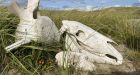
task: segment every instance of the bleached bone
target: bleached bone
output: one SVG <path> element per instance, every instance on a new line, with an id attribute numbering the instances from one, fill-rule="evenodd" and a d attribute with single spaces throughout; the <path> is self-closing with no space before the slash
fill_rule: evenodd
<path id="1" fill-rule="evenodd" d="M 122 64 L 123 58 L 121 54 L 113 47 L 113 43 L 115 45 L 117 45 L 117 43 L 103 35 L 94 30 L 87 26 L 79 22 L 73 21 L 64 20 L 63 22 L 62 20 L 63 24 L 63 25 L 60 30 L 61 34 L 66 34 L 65 39 L 65 46 L 67 50 L 68 50 L 71 55 L 71 56 L 66 59 L 71 60 L 75 59 L 73 58 L 71 58 L 73 54 L 73 52 L 81 53 L 81 56 L 86 56 L 85 59 L 87 60 L 84 60 L 92 63 L 103 63 L 107 64 L 118 65 Z M 59 61 L 58 63 L 61 61 L 63 54 L 61 52 L 60 54 L 58 53 L 60 55 L 56 55 L 56 60 Z M 85 66 L 86 69 L 89 66 Z M 62 65 L 58 64 L 59 65 L 61 66 Z"/>
<path id="2" fill-rule="evenodd" d="M 96 69 L 95 65 L 90 62 L 86 59 L 85 60 L 86 56 L 81 53 L 68 51 L 61 51 L 63 52 L 59 52 L 55 57 L 56 58 L 56 62 L 57 62 L 59 66 L 64 66 L 64 68 L 71 66 L 74 66 L 76 69 L 81 70 L 88 71 L 92 71 Z"/>
<path id="3" fill-rule="evenodd" d="M 17 27 L 15 35 L 16 35 L 16 43 L 13 44 L 5 48 L 7 52 L 11 51 L 11 50 L 20 46 L 21 45 L 26 44 L 32 41 L 33 40 L 37 42 L 48 44 L 55 43 L 53 42 L 58 42 L 60 37 L 59 32 L 58 34 L 58 30 L 54 23 L 49 17 L 45 16 L 38 16 L 34 14 L 35 13 L 37 13 L 37 11 L 35 12 L 36 8 L 37 9 L 39 2 L 39 0 L 28 0 L 28 2 L 27 9 L 20 9 L 20 8 L 16 3 L 15 1 L 12 5 L 13 9 L 20 19 L 20 22 Z M 28 39 L 28 42 L 25 42 L 21 44 L 20 40 L 21 42 L 25 37 L 27 41 Z M 36 16 L 38 17 L 37 18 L 36 20 L 34 17 L 35 16 Z"/>
<path id="4" fill-rule="evenodd" d="M 5 48 L 7 51 L 8 52 L 13 49 L 19 47 L 21 45 L 23 45 L 32 41 L 29 39 L 24 38 L 24 39 L 21 40 L 16 42 L 16 43 L 13 44 Z"/>

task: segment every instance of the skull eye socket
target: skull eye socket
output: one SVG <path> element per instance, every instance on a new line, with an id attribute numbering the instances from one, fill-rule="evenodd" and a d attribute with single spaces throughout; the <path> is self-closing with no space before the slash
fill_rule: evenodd
<path id="1" fill-rule="evenodd" d="M 84 34 L 84 32 L 80 30 L 78 30 L 78 32 L 74 35 L 79 36 L 81 35 Z"/>
<path id="2" fill-rule="evenodd" d="M 77 31 L 76 36 L 79 36 L 79 33 Z"/>

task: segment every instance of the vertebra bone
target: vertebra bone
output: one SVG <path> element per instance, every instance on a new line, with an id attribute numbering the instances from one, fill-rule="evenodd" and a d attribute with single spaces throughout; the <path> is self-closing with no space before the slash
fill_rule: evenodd
<path id="1" fill-rule="evenodd" d="M 20 22 L 17 27 L 15 35 L 16 35 L 16 43 L 13 44 L 5 48 L 7 52 L 11 51 L 11 50 L 20 46 L 21 45 L 26 44 L 32 41 L 33 40 L 37 42 L 48 44 L 51 44 L 55 42 L 59 42 L 60 38 L 60 36 L 57 28 L 54 23 L 49 17 L 45 16 L 38 16 L 34 13 L 37 13 L 37 11 L 34 11 L 38 8 L 39 0 L 28 0 L 28 4 L 26 9 L 24 9 L 24 10 L 19 7 L 16 3 L 15 1 L 12 5 L 14 11 L 15 9 L 15 15 L 16 13 L 19 18 L 20 18 Z M 25 38 L 26 38 L 25 42 L 24 43 L 22 43 L 24 39 Z M 35 17 L 33 16 L 37 16 L 37 18 L 38 19 L 34 18 Z M 27 41 L 26 43 L 26 40 L 30 40 L 31 41 Z"/>

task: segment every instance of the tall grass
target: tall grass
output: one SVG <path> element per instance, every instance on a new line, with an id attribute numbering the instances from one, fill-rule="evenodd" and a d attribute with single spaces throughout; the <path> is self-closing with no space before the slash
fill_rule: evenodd
<path id="1" fill-rule="evenodd" d="M 63 45 L 59 43 L 49 46 L 47 46 L 41 43 L 31 42 L 30 44 L 24 45 L 19 48 L 15 49 L 15 50 L 8 54 L 6 54 L 4 48 L 14 42 L 15 37 L 14 35 L 16 27 L 19 21 L 19 19 L 15 16 L 9 13 L 7 9 L 5 8 L 0 8 L 0 71 L 3 75 L 7 75 L 11 69 L 15 69 L 18 72 L 23 74 L 24 75 L 29 75 L 27 74 L 36 75 L 44 74 L 51 75 L 72 75 L 71 71 L 68 70 L 70 69 L 62 69 L 57 67 L 54 58 L 56 53 L 64 49 Z M 90 12 L 70 11 L 57 11 L 41 10 L 41 15 L 46 15 L 48 16 L 54 21 L 59 29 L 62 25 L 62 20 L 72 20 L 82 22 L 82 23 L 87 25 L 101 33 L 111 38 L 117 42 L 117 43 L 126 45 L 129 49 L 127 53 L 128 58 L 133 60 L 134 61 L 140 61 L 140 52 L 139 54 L 140 49 L 139 44 L 140 46 L 140 24 L 131 22 L 130 20 L 135 19 L 139 19 L 140 17 L 139 12 L 140 8 L 111 8 L 107 9 L 98 11 Z M 78 75 L 78 73 L 77 72 L 73 72 L 74 75 Z"/>

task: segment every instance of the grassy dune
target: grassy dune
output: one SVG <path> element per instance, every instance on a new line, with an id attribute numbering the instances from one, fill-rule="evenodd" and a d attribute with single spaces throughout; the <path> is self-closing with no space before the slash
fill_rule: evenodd
<path id="1" fill-rule="evenodd" d="M 140 8 L 108 8 L 110 9 L 106 9 L 92 12 L 83 12 L 72 10 L 74 11 L 56 11 L 42 10 L 40 11 L 41 15 L 45 15 L 48 16 L 54 21 L 58 28 L 60 28 L 62 24 L 61 20 L 73 20 L 78 21 L 89 26 L 99 32 L 111 38 L 119 44 L 124 46 L 127 47 L 126 53 L 125 57 L 136 63 L 140 63 Z M 43 44 L 33 42 L 29 44 L 20 47 L 8 54 L 6 54 L 4 48 L 14 42 L 14 33 L 19 20 L 15 15 L 10 14 L 6 8 L 0 8 L 0 72 L 2 75 L 6 75 L 9 73 L 12 75 L 11 73 L 15 73 L 12 71 L 16 71 L 16 73 L 22 73 L 22 75 L 29 74 L 33 75 L 37 75 L 46 73 L 48 75 L 53 75 L 51 74 L 58 75 L 67 75 L 70 73 L 67 69 L 65 70 L 61 68 L 57 68 L 54 57 L 55 57 L 55 54 L 61 50 L 63 50 L 63 45 L 59 44 L 59 43 L 52 46 L 46 46 Z M 75 72 L 74 74 L 76 75 L 79 73 Z M 138 20 L 137 22 L 135 21 Z M 17 74 L 12 74 L 15 75 Z"/>

